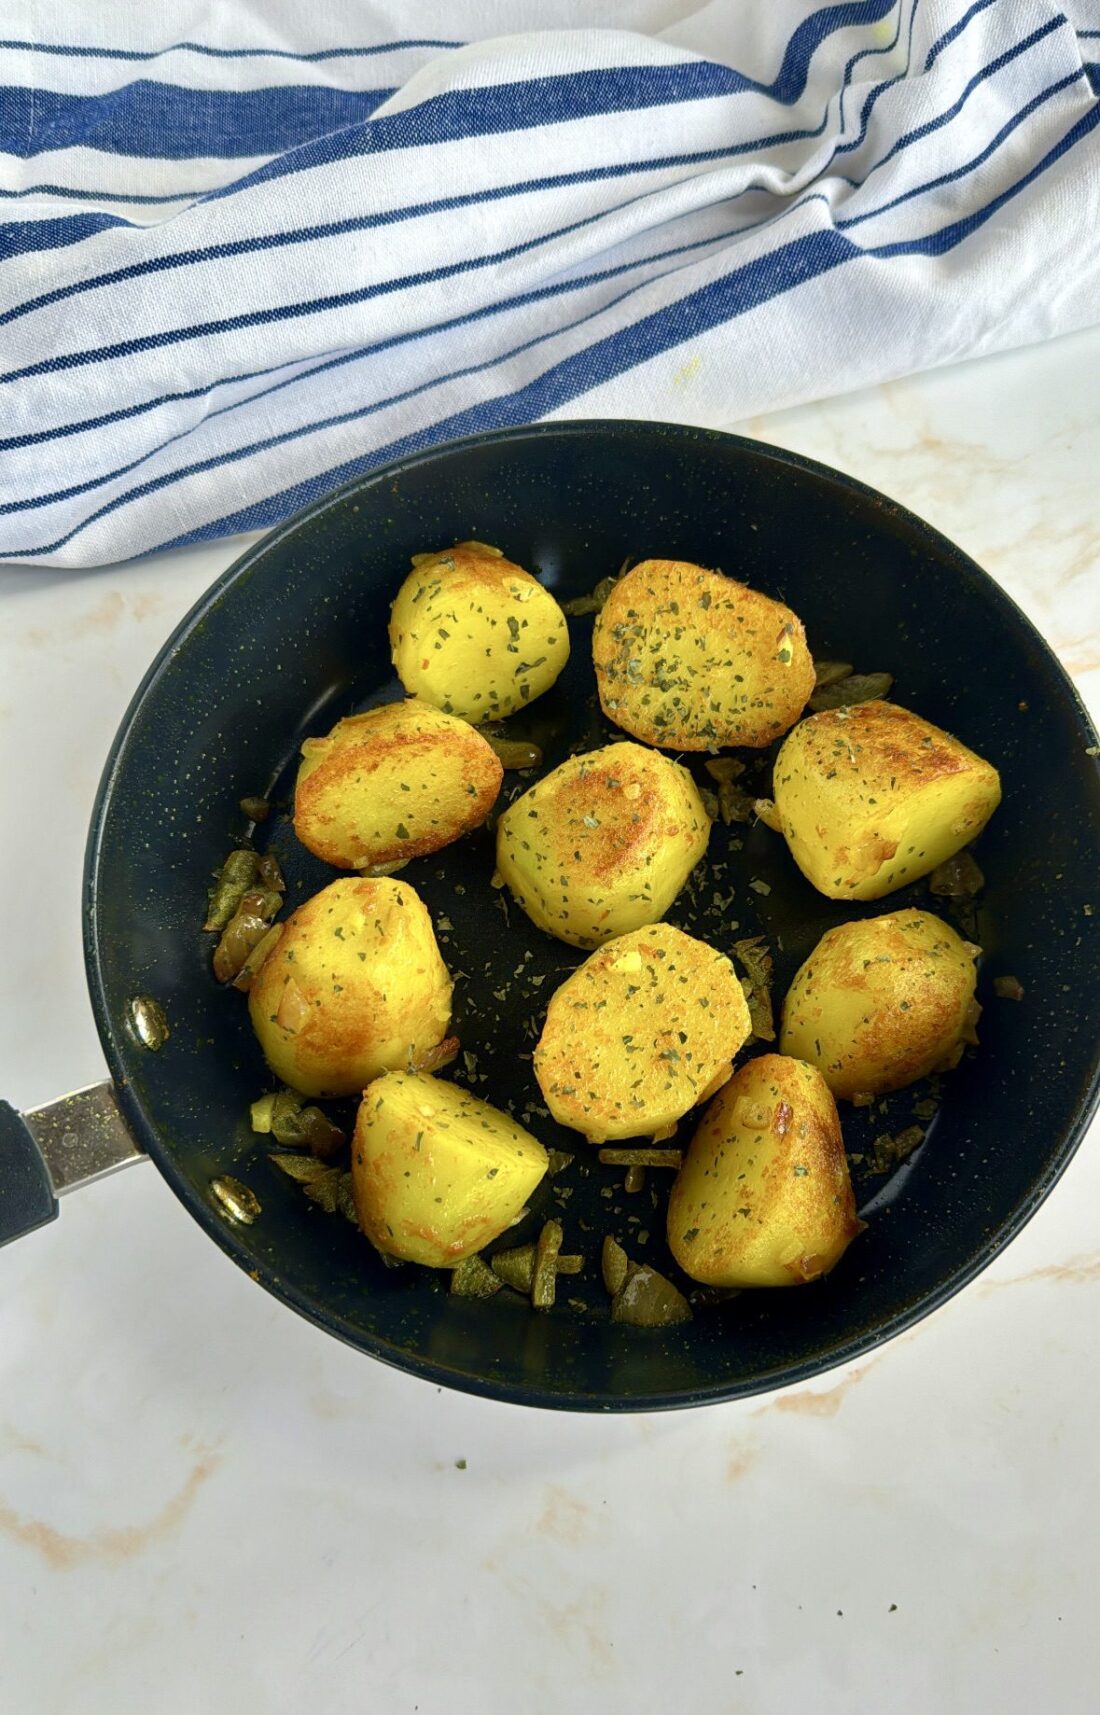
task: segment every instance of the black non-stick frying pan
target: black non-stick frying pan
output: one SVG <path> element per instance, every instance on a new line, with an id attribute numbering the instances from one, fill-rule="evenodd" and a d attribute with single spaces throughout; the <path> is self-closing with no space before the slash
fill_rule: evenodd
<path id="1" fill-rule="evenodd" d="M 736 437 L 650 423 L 581 422 L 496 433 L 422 452 L 316 502 L 247 552 L 191 611 L 154 663 L 128 711 L 106 767 L 90 831 L 85 888 L 85 946 L 91 997 L 114 1084 L 26 1118 L 0 1112 L 0 1236 L 13 1237 L 55 1213 L 54 1188 L 146 1151 L 195 1218 L 252 1278 L 323 1328 L 376 1357 L 439 1383 L 529 1404 L 596 1410 L 652 1409 L 728 1399 L 790 1383 L 862 1354 L 913 1323 L 975 1276 L 1025 1224 L 1065 1168 L 1097 1102 L 1100 895 L 1096 737 L 1067 677 L 1028 621 L 987 576 L 944 538 L 879 494 L 808 460 Z M 917 1153 L 891 1176 L 854 1175 L 867 1229 L 826 1282 L 699 1306 L 691 1324 L 652 1332 L 611 1325 L 597 1261 L 601 1234 L 614 1231 L 632 1255 L 673 1271 L 663 1240 L 663 1189 L 631 1194 L 577 1137 L 535 1120 L 544 1143 L 574 1152 L 574 1165 L 539 1191 L 520 1243 L 550 1212 L 564 1215 L 567 1248 L 587 1255 L 586 1272 L 563 1283 L 574 1302 L 540 1314 L 507 1292 L 486 1303 L 453 1298 L 437 1272 L 384 1267 L 351 1225 L 314 1207 L 270 1162 L 248 1123 L 248 1103 L 271 1086 L 238 993 L 219 989 L 210 972 L 211 938 L 199 932 L 210 875 L 242 832 L 241 795 L 266 793 L 282 807 L 255 836 L 285 867 L 291 905 L 334 876 L 296 844 L 287 816 L 299 741 L 354 709 L 399 694 L 386 648 L 387 608 L 415 553 L 472 537 L 496 543 L 563 597 L 585 592 L 630 556 L 673 556 L 720 568 L 790 603 L 804 620 L 813 652 L 895 674 L 894 698 L 955 733 L 1001 769 L 1005 800 L 980 842 L 981 1047 L 944 1081 L 942 1105 Z M 431 907 L 456 984 L 456 1027 L 472 1060 L 449 1073 L 517 1113 L 536 1096 L 529 1055 L 549 993 L 583 955 L 541 934 L 491 886 L 492 836 L 487 828 L 405 871 Z M 706 872 L 668 916 L 721 947 L 760 931 L 776 951 L 777 996 L 824 929 L 848 916 L 914 904 L 945 911 L 923 882 L 871 906 L 836 905 L 816 895 L 768 828 L 716 825 Z M 543 745 L 546 766 L 616 735 L 596 708 L 589 648 L 591 620 L 575 620 L 568 671 L 514 726 Z M 907 1126 L 924 1091 L 902 1092 L 877 1112 L 843 1111 L 848 1149 L 866 1157 L 873 1135 Z M 132 1002 L 144 995 L 164 1008 L 171 1036 L 155 1053 L 141 1043 Z M 211 1189 L 226 1174 L 250 1188 L 261 1212 L 247 1225 Z M 1018 978 L 1022 1000 L 996 997 L 994 976 Z M 767 756 L 749 781 L 767 789 Z"/>

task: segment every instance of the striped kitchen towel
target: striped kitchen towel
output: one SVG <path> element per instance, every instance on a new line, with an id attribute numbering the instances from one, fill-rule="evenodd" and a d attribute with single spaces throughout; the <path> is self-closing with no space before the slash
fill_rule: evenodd
<path id="1" fill-rule="evenodd" d="M 441 7 L 396 0 L 229 0 L 83 6 L 4 0 L 0 61 L 0 559 L 80 567 L 272 524 L 346 478 L 410 450 L 486 428 L 558 417 L 617 415 L 715 424 L 1078 328 L 1100 317 L 1100 3 L 1062 9 L 1046 0 L 852 0 L 815 9 L 792 0 L 619 0 L 600 29 L 586 0 L 453 0 Z"/>

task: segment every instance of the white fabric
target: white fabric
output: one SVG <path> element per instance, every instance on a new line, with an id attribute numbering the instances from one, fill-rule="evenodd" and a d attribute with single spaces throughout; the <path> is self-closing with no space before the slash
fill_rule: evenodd
<path id="1" fill-rule="evenodd" d="M 639 0 L 613 8 L 617 29 L 590 29 L 584 0 L 458 0 L 449 6 L 248 4 L 53 8 L 8 0 L 0 26 L 0 527 L 0 558 L 80 567 L 273 522 L 357 472 L 429 442 L 543 417 L 625 416 L 718 423 L 1075 329 L 1100 317 L 1100 4 L 1063 11 L 1044 0 L 856 0 L 821 10 L 717 0 L 701 8 Z"/>

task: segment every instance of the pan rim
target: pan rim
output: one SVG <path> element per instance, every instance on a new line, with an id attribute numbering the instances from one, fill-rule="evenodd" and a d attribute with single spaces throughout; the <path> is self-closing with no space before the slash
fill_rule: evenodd
<path id="1" fill-rule="evenodd" d="M 227 1256 L 278 1299 L 319 1328 L 377 1360 L 438 1386 L 527 1407 L 602 1413 L 673 1410 L 734 1401 L 801 1384 L 842 1365 L 854 1363 L 938 1310 L 986 1269 L 1030 1221 L 1068 1167 L 1100 1103 L 1100 1041 L 1083 1070 L 1083 1087 L 1069 1127 L 1055 1145 L 1029 1196 L 1013 1208 L 979 1250 L 929 1290 L 870 1330 L 836 1342 L 829 1350 L 761 1374 L 734 1376 L 708 1386 L 620 1396 L 590 1391 L 568 1393 L 449 1367 L 364 1332 L 333 1310 L 321 1314 L 314 1300 L 273 1269 L 264 1269 L 176 1164 L 128 1081 L 128 1061 L 140 1051 L 110 1015 L 98 930 L 98 897 L 103 840 L 127 742 L 145 702 L 165 670 L 230 585 L 244 577 L 269 550 L 354 494 L 397 479 L 408 470 L 462 453 L 465 449 L 547 438 L 643 437 L 731 446 L 756 459 L 794 469 L 888 512 L 997 609 L 1054 673 L 1085 748 L 1098 743 L 1096 730 L 1073 682 L 1056 654 L 1011 595 L 955 543 L 907 508 L 858 479 L 798 453 L 726 431 L 635 419 L 580 418 L 494 430 L 432 445 L 363 473 L 316 499 L 250 544 L 196 601 L 158 651 L 128 705 L 107 756 L 93 806 L 85 855 L 83 881 L 83 937 L 86 974 L 95 1023 L 122 1110 L 135 1136 L 181 1202 Z"/>

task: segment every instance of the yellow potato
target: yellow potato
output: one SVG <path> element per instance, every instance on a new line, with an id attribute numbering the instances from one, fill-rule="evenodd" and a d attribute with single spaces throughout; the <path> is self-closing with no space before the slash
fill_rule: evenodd
<path id="1" fill-rule="evenodd" d="M 451 1267 L 482 1248 L 511 1225 L 547 1170 L 548 1156 L 541 1144 L 508 1116 L 460 1088 L 422 1073 L 389 1072 L 371 1083 L 362 1096 L 352 1143 L 352 1190 L 363 1232 L 381 1252 L 432 1267 Z"/>
<path id="2" fill-rule="evenodd" d="M 295 794 L 294 825 L 298 838 L 313 853 L 337 868 L 358 869 L 394 864 L 441 848 L 484 821 L 499 792 L 503 770 L 490 745 L 467 723 L 416 698 L 389 704 L 340 720 L 327 736 L 304 741 Z"/>
<path id="3" fill-rule="evenodd" d="M 661 1132 L 730 1078 L 732 1059 L 750 1035 L 750 1020 L 743 991 L 728 957 L 668 924 L 657 924 L 614 939 L 589 957 L 553 994 L 533 1060 L 535 1075 L 552 1117 L 596 1143 Z"/>
<path id="4" fill-rule="evenodd" d="M 976 1042 L 975 959 L 981 949 L 961 940 L 952 928 L 931 913 L 912 909 L 880 917 L 850 922 L 828 931 L 796 974 L 784 1002 L 780 1042 L 783 1053 L 796 1056 L 819 1068 L 834 1095 L 849 1098 L 899 1089 L 930 1073 L 956 1065 L 965 1043 Z"/>
<path id="5" fill-rule="evenodd" d="M 764 747 L 789 729 L 800 713 L 814 687 L 814 670 L 801 621 L 787 606 L 714 571 L 676 560 L 646 560 L 617 580 L 594 624 L 593 653 L 601 707 L 613 721 L 649 744 L 676 750 L 705 751 L 724 746 Z"/>
<path id="6" fill-rule="evenodd" d="M 437 946 L 427 908 L 410 885 L 394 879 L 343 878 L 334 882 L 297 908 L 286 922 L 254 979 L 248 996 L 252 1024 L 269 1065 L 280 1080 L 307 1095 L 350 1095 L 361 1091 L 379 1073 L 414 1063 L 445 1036 L 449 1022 L 452 982 Z"/>
<path id="7" fill-rule="evenodd" d="M 838 1117 L 832 1095 L 817 1070 L 799 1060 L 768 1053 L 745 1064 L 708 1107 L 670 1194 L 667 1215 L 668 1244 L 677 1262 L 692 1278 L 709 1285 L 737 1288 L 796 1285 L 819 1277 L 833 1267 L 860 1229 Z"/>
<path id="8" fill-rule="evenodd" d="M 798 866 L 817 889 L 831 899 L 876 899 L 926 874 L 978 836 L 1001 800 L 1000 780 L 996 769 L 947 733 L 909 711 L 887 702 L 871 701 L 861 705 L 818 713 L 801 722 L 784 741 L 775 763 L 773 793 L 781 829 Z"/>
<path id="9" fill-rule="evenodd" d="M 445 711 L 476 724 L 512 713 L 550 689 L 570 655 L 567 621 L 556 600 L 533 576 L 508 560 L 496 549 L 471 541 L 431 555 L 420 556 L 393 603 L 389 631 L 393 663 L 406 689 Z"/>
<path id="10" fill-rule="evenodd" d="M 679 764 L 631 742 L 620 742 L 567 760 L 509 806 L 497 824 L 497 867 L 517 900 L 536 925 L 572 945 L 589 948 L 662 917 L 707 847 L 711 824 L 693 780 Z"/>

